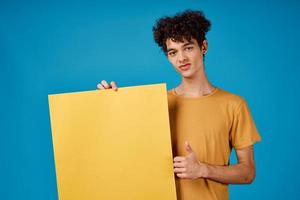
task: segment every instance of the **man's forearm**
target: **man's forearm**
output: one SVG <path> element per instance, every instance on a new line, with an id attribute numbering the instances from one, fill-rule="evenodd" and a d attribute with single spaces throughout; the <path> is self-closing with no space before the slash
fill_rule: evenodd
<path id="1" fill-rule="evenodd" d="M 235 165 L 223 166 L 212 165 L 204 163 L 198 160 L 196 154 L 186 141 L 185 147 L 188 153 L 187 156 L 176 156 L 174 159 L 174 171 L 177 177 L 182 178 L 196 179 L 197 178 L 205 178 L 209 179 L 226 184 L 249 184 L 254 180 L 255 176 L 255 165 L 253 153 L 253 147 L 249 146 L 241 149 L 236 149 L 236 153 L 238 162 L 239 163 Z"/>
<path id="2" fill-rule="evenodd" d="M 207 178 L 215 181 L 227 184 L 249 184 L 254 180 L 255 176 L 255 171 L 254 167 L 243 163 L 238 163 L 240 164 L 225 166 L 219 166 L 215 165 L 203 164 L 206 169 L 202 176 L 203 178 Z"/>

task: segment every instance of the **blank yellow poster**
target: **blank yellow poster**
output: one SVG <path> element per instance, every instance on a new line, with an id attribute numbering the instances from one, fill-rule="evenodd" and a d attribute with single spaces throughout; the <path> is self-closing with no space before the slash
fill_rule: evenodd
<path id="1" fill-rule="evenodd" d="M 167 98 L 166 84 L 149 85 L 119 88 L 118 91 L 108 90 L 102 90 L 82 92 L 49 95 L 49 103 L 55 162 L 59 200 L 176 200 L 175 183 L 173 169 Z"/>

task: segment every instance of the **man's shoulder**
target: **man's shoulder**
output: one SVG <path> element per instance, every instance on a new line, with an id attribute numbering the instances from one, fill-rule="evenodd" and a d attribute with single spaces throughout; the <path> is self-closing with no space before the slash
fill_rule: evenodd
<path id="1" fill-rule="evenodd" d="M 245 103 L 245 101 L 243 97 L 239 95 L 228 91 L 220 88 L 218 88 L 219 90 L 217 95 L 215 96 L 221 101 L 223 101 L 227 103 L 228 104 L 233 104 L 231 105 L 239 106 L 240 104 Z"/>
<path id="2" fill-rule="evenodd" d="M 220 88 L 218 88 L 219 92 L 218 93 L 219 97 L 230 100 L 235 101 L 239 101 L 243 100 L 243 97 L 235 93 L 227 91 L 227 90 Z"/>

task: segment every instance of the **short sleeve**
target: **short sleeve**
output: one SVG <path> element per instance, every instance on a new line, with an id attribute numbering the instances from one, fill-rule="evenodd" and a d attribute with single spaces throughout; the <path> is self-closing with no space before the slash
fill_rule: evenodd
<path id="1" fill-rule="evenodd" d="M 251 114 L 246 102 L 242 99 L 241 103 L 240 104 L 234 113 L 231 130 L 230 135 L 231 141 L 231 145 L 235 148 L 237 149 L 246 147 L 252 145 L 257 142 L 261 140 L 261 138 L 258 132 Z"/>

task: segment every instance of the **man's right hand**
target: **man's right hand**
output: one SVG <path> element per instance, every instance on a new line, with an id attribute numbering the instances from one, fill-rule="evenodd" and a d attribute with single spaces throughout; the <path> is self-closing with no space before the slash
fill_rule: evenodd
<path id="1" fill-rule="evenodd" d="M 97 83 L 97 89 L 101 90 L 108 89 L 112 89 L 116 91 L 117 91 L 118 88 L 117 87 L 116 83 L 113 81 L 109 82 L 111 83 L 109 85 L 106 80 L 102 80 L 98 85 Z"/>

